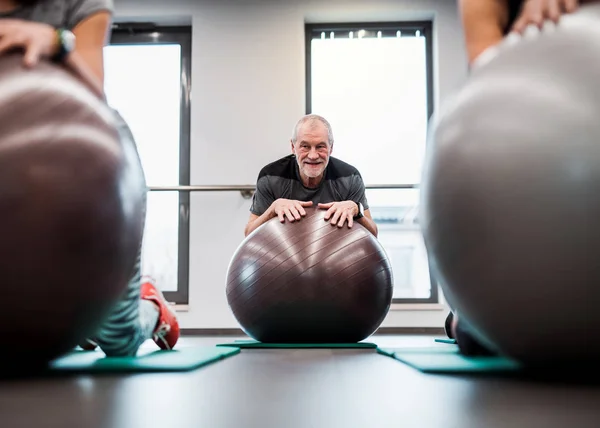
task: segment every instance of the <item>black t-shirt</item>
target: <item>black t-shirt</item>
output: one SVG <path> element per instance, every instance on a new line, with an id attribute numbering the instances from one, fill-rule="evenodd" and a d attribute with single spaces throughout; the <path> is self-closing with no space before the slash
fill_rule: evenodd
<path id="1" fill-rule="evenodd" d="M 302 183 L 295 155 L 289 155 L 267 165 L 260 171 L 257 182 L 256 189 L 250 209 L 252 213 L 259 216 L 263 214 L 275 200 L 281 198 L 304 201 L 312 201 L 314 207 L 319 203 L 336 202 L 350 200 L 363 205 L 365 211 L 369 208 L 365 192 L 365 187 L 361 175 L 355 167 L 336 158 L 330 157 L 329 162 L 324 174 L 324 178 L 317 188 L 308 188 Z"/>

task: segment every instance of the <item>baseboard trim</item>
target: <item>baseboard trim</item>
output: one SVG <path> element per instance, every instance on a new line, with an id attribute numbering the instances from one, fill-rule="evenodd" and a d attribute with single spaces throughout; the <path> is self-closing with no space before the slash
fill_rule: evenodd
<path id="1" fill-rule="evenodd" d="M 445 335 L 445 332 L 443 328 L 431 327 L 381 327 L 374 333 L 378 335 Z M 241 329 L 233 328 L 200 329 L 196 328 L 186 329 L 181 329 L 181 336 L 247 336 Z"/>
<path id="2" fill-rule="evenodd" d="M 382 327 L 377 330 L 375 334 L 380 335 L 430 335 L 435 336 L 444 335 L 445 337 L 445 332 L 444 328 L 436 327 Z"/>
<path id="3" fill-rule="evenodd" d="M 247 336 L 241 329 L 231 328 L 200 329 L 196 328 L 187 329 L 183 327 L 180 331 L 181 336 Z"/>

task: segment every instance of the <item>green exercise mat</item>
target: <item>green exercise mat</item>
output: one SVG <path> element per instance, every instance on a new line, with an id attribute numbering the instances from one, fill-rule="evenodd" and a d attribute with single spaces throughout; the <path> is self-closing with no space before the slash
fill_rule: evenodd
<path id="1" fill-rule="evenodd" d="M 448 346 L 421 347 L 409 348 L 377 348 L 378 353 L 393 358 L 425 373 L 463 373 L 483 374 L 488 373 L 512 373 L 520 370 L 518 363 L 504 357 L 494 356 L 467 357 L 461 354 L 455 344 Z"/>
<path id="2" fill-rule="evenodd" d="M 50 372 L 85 372 L 89 373 L 156 372 L 190 371 L 240 353 L 240 349 L 235 347 L 205 347 L 183 347 L 178 349 L 166 351 L 149 351 L 141 350 L 136 357 L 106 357 L 102 351 L 74 351 L 51 362 L 49 368 Z"/>
<path id="3" fill-rule="evenodd" d="M 437 338 L 439 339 L 435 339 L 435 342 L 449 344 L 455 344 L 457 343 L 455 339 L 441 339 Z"/>
<path id="4" fill-rule="evenodd" d="M 376 344 L 367 342 L 349 343 L 264 343 L 254 340 L 235 340 L 235 342 L 218 344 L 217 346 L 222 347 L 253 348 L 265 348 L 269 349 L 282 348 L 338 348 L 369 348 L 373 349 L 378 347 Z"/>

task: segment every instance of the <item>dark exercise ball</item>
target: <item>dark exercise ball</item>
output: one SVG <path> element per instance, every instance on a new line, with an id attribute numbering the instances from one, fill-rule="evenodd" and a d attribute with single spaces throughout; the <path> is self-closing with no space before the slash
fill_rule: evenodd
<path id="1" fill-rule="evenodd" d="M 14 366 L 43 367 L 47 362 L 73 348 L 86 336 L 93 333 L 110 307 L 124 291 L 131 275 L 142 236 L 146 186 L 139 159 L 132 139 L 111 109 L 96 97 L 69 72 L 45 61 L 30 70 L 22 67 L 22 54 L 0 55 L 0 287 L 4 303 L 0 312 L 0 354 L 6 369 Z"/>
<path id="2" fill-rule="evenodd" d="M 382 246 L 368 230 L 355 222 L 352 228 L 335 226 L 324 220 L 325 210 L 309 208 L 306 216 L 299 221 L 281 223 L 278 218 L 271 219 L 251 233 L 236 250 L 228 268 L 226 289 L 228 302 L 235 317 L 245 332 L 251 337 L 261 342 L 292 343 L 352 343 L 360 341 L 374 333 L 384 319 L 390 307 L 393 291 L 393 281 L 391 264 Z"/>
<path id="3" fill-rule="evenodd" d="M 493 55 L 473 69 L 465 85 L 444 106 L 431 125 L 421 193 L 421 226 L 432 267 L 450 304 L 457 312 L 461 323 L 487 348 L 533 367 L 551 366 L 598 361 L 600 354 L 600 271 L 600 35 L 600 4 L 595 3 L 562 18 L 558 26 L 499 46 Z"/>

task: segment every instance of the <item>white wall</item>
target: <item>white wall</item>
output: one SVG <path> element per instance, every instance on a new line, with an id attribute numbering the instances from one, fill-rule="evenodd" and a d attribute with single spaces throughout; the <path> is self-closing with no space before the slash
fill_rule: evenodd
<path id="1" fill-rule="evenodd" d="M 294 123 L 305 111 L 305 56 L 304 22 L 319 22 L 405 20 L 434 18 L 434 54 L 436 105 L 461 84 L 467 73 L 466 60 L 456 6 L 453 0 L 277 0 L 261 1 L 193 0 L 116 0 L 117 20 L 147 17 L 156 22 L 166 19 L 173 21 L 191 19 L 193 26 L 191 164 L 191 184 L 253 184 L 262 165 L 289 153 L 289 136 Z M 191 254 L 189 311 L 180 313 L 182 328 L 230 328 L 238 326 L 230 312 L 225 297 L 225 275 L 231 255 L 242 240 L 250 202 L 234 193 L 191 193 Z M 383 326 L 416 327 L 442 327 L 446 310 L 413 310 L 392 310 Z"/>

